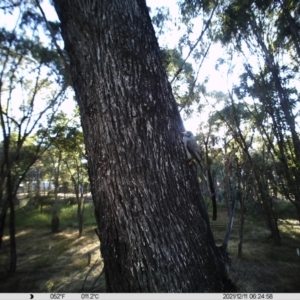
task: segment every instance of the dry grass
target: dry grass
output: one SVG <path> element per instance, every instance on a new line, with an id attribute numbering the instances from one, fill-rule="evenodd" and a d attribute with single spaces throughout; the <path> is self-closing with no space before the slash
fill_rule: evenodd
<path id="1" fill-rule="evenodd" d="M 95 225 L 85 226 L 83 237 L 78 239 L 78 233 L 76 228 L 66 228 L 59 234 L 49 234 L 50 228 L 42 226 L 37 229 L 31 227 L 27 229 L 23 224 L 18 226 L 17 235 L 18 267 L 15 276 L 0 281 L 0 292 L 70 292 L 74 293 L 86 291 L 105 292 L 105 284 L 102 274 L 99 278 L 103 265 L 99 252 L 99 241 L 93 230 Z M 237 259 L 237 250 L 239 239 L 239 212 L 237 211 L 229 244 L 229 249 L 233 258 L 232 266 L 230 272 L 232 279 L 237 281 L 238 292 L 300 292 L 299 278 L 300 270 L 300 257 L 296 255 L 296 247 L 300 248 L 300 227 L 294 219 L 280 219 L 280 228 L 282 239 L 282 246 L 275 247 L 269 237 L 269 233 L 264 224 L 256 219 L 248 216 L 245 223 L 243 251 L 243 259 Z M 211 225 L 217 244 L 221 244 L 225 233 L 228 217 L 225 209 L 220 208 L 218 214 L 218 218 L 216 222 L 211 221 Z M 4 274 L 3 270 L 7 269 L 9 245 L 8 237 L 5 235 L 3 246 L 0 252 L 0 276 Z"/>
<path id="2" fill-rule="evenodd" d="M 1 281 L 0 292 L 74 292 L 87 291 L 91 290 L 103 267 L 102 260 L 99 253 L 99 241 L 92 228 L 88 228 L 84 230 L 84 236 L 78 239 L 78 233 L 76 229 L 66 229 L 62 232 L 57 234 L 49 234 L 49 229 L 29 230 L 23 230 L 17 234 L 18 265 L 16 275 L 10 278 Z M 8 242 L 6 237 L 0 256 L 0 267 L 2 271 L 5 268 L 8 261 Z M 98 287 L 99 282 L 95 283 Z M 82 291 L 84 282 L 85 285 Z M 102 292 L 104 290 L 102 285 Z"/>
<path id="3" fill-rule="evenodd" d="M 288 292 L 299 293 L 300 291 L 299 279 L 300 269 L 300 257 L 296 253 L 296 248 L 300 248 L 300 229 L 299 222 L 295 220 L 279 220 L 282 242 L 282 246 L 275 246 L 270 238 L 270 234 L 263 222 L 250 216 L 246 217 L 244 232 L 243 252 L 242 259 L 237 258 L 239 238 L 239 211 L 237 211 L 235 217 L 233 230 L 230 239 L 228 247 L 233 259 L 230 274 L 232 278 L 236 283 L 239 292 L 255 292 L 284 293 Z M 215 222 L 211 221 L 211 225 L 215 238 L 217 244 L 221 244 L 223 240 L 228 219 L 225 207 L 221 208 L 218 213 L 218 220 Z"/>

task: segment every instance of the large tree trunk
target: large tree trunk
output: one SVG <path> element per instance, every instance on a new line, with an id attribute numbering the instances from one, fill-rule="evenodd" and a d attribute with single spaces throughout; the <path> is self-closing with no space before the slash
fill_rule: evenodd
<path id="1" fill-rule="evenodd" d="M 222 271 L 222 267 L 210 228 L 209 222 L 194 169 L 187 164 L 180 132 L 184 129 L 161 60 L 158 46 L 145 1 L 141 0 L 87 1 L 81 0 L 54 0 L 55 7 L 61 21 L 61 26 L 66 50 L 69 54 L 72 80 L 80 110 L 88 159 L 89 173 L 101 244 L 101 251 L 105 266 L 107 292 L 223 292 L 232 288 Z"/>

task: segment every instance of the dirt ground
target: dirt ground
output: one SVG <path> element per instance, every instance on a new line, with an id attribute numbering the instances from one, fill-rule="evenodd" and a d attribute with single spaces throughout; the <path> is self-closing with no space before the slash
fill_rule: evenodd
<path id="1" fill-rule="evenodd" d="M 253 292 L 260 293 L 299 293 L 300 291 L 299 283 L 300 263 L 297 265 L 289 263 L 278 262 L 274 263 L 267 262 L 265 263 L 242 260 L 237 260 L 235 259 L 232 264 L 231 275 L 234 279 L 238 276 L 237 286 L 238 292 L 245 293 L 245 292 L 249 293 Z"/>
<path id="2" fill-rule="evenodd" d="M 50 234 L 48 229 L 34 230 L 25 230 L 17 234 L 17 245 L 18 259 L 17 274 L 11 278 L 3 280 L 3 278 L 0 283 L 0 292 L 34 292 L 38 293 L 45 292 L 73 292 L 71 293 L 90 291 L 104 292 L 105 288 L 101 273 L 103 267 L 103 263 L 99 253 L 99 240 L 92 228 L 84 230 L 82 238 L 78 238 L 78 231 L 74 229 L 66 229 L 60 233 L 56 234 Z M 0 261 L 1 271 L 4 268 L 7 261 L 8 251 L 8 241 L 4 238 L 4 251 L 1 251 Z"/>
<path id="3" fill-rule="evenodd" d="M 103 264 L 99 253 L 99 241 L 92 227 L 85 229 L 82 237 L 78 239 L 78 233 L 76 229 L 66 229 L 57 234 L 50 234 L 48 229 L 26 230 L 17 233 L 18 264 L 16 276 L 0 281 L 0 292 L 33 292 L 37 293 L 46 292 L 62 292 L 66 293 L 87 292 L 105 292 L 104 276 L 102 272 Z M 237 233 L 233 231 L 233 238 L 229 246 L 233 256 L 232 267 L 230 271 L 231 278 L 235 281 L 239 292 L 289 292 L 300 293 L 299 281 L 300 267 L 300 261 L 297 257 L 294 246 L 274 248 L 262 235 L 263 244 L 252 240 L 245 240 L 244 248 L 245 258 L 237 260 L 235 252 L 237 245 Z M 6 236 L 0 254 L 0 276 L 3 277 L 8 258 L 8 240 Z M 282 258 L 289 253 L 295 257 L 293 263 Z"/>
<path id="4" fill-rule="evenodd" d="M 300 293 L 299 279 L 300 271 L 300 257 L 295 249 L 300 248 L 300 227 L 298 222 L 294 222 L 291 226 L 286 226 L 280 225 L 282 245 L 276 247 L 270 238 L 270 234 L 267 228 L 261 225 L 257 226 L 251 223 L 251 221 L 246 221 L 245 226 L 244 233 L 243 252 L 242 259 L 237 259 L 237 252 L 239 241 L 239 231 L 238 224 L 234 226 L 229 243 L 228 247 L 232 257 L 232 264 L 230 270 L 230 277 L 236 284 L 238 292 L 274 293 Z M 219 228 L 215 228 L 219 225 L 211 224 L 217 245 L 221 245 L 224 234 Z M 288 235 L 286 230 L 289 231 Z"/>

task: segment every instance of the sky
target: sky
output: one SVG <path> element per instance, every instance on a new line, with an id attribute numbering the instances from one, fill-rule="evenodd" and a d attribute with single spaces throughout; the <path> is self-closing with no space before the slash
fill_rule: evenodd
<path id="1" fill-rule="evenodd" d="M 204 62 L 200 70 L 198 82 L 202 83 L 207 76 L 208 80 L 206 84 L 207 91 L 212 91 L 217 90 L 223 92 L 227 94 L 228 88 L 231 84 L 228 80 L 227 76 L 222 72 L 215 69 L 216 62 L 220 57 L 224 56 L 224 51 L 219 43 L 211 46 L 210 50 L 207 57 Z M 199 126 L 201 122 L 205 122 L 208 118 L 208 115 L 212 108 L 208 105 L 201 113 L 194 113 L 191 118 L 186 119 L 182 113 L 182 116 L 186 130 L 192 131 L 195 135 L 200 130 Z M 148 6 L 150 6 L 153 13 L 157 7 L 168 7 L 171 15 L 175 19 L 179 18 L 179 9 L 177 3 L 176 5 L 177 0 L 146 0 Z M 175 47 L 178 43 L 179 39 L 184 32 L 178 32 L 175 27 L 171 32 L 167 32 L 165 36 L 158 37 L 158 41 L 161 47 L 165 45 L 169 48 Z M 200 33 L 201 24 L 196 23 L 195 28 L 199 28 L 199 32 L 195 31 L 195 39 Z M 187 61 L 193 64 L 195 71 L 197 68 L 191 59 Z M 202 104 L 206 104 L 206 102 L 203 98 L 200 102 Z M 196 104 L 192 107 L 196 110 Z M 217 107 L 220 108 L 220 105 Z M 184 52 L 183 58 L 185 54 Z M 212 99 L 208 99 L 208 101 Z"/>
<path id="2" fill-rule="evenodd" d="M 199 74 L 199 79 L 204 80 L 205 76 L 209 78 L 206 86 L 208 91 L 218 90 L 225 92 L 227 91 L 227 79 L 219 72 L 215 70 L 216 60 L 222 56 L 223 51 L 220 45 L 214 45 L 210 50 L 209 54 L 202 67 Z M 180 37 L 184 32 L 183 31 L 179 31 L 175 28 L 171 28 L 172 24 L 168 24 L 171 30 L 164 35 L 158 37 L 159 46 L 167 46 L 168 48 L 172 48 L 177 44 Z M 175 0 L 147 0 L 147 5 L 151 7 L 151 11 L 155 12 L 155 8 L 164 6 L 169 8 L 172 18 L 177 19 L 179 15 L 178 7 Z M 186 129 L 191 131 L 195 134 L 197 133 L 200 122 L 206 120 L 208 116 L 209 107 L 200 114 L 193 114 L 191 118 L 185 120 L 184 116 L 182 115 Z M 54 8 L 50 5 L 48 0 L 44 0 L 41 5 L 48 20 L 56 20 L 58 19 Z M 8 16 L 1 16 L 2 24 L 9 28 L 13 27 L 17 16 L 6 15 Z M 70 93 L 69 99 L 63 103 L 61 109 L 66 112 L 70 111 L 70 107 L 74 104 L 72 93 Z M 195 32 L 195 36 L 197 36 L 197 32 Z"/>
<path id="3" fill-rule="evenodd" d="M 217 59 L 221 57 L 223 53 L 223 50 L 220 45 L 215 45 L 211 47 L 209 54 L 202 67 L 199 76 L 200 80 L 208 76 L 207 89 L 209 91 L 217 90 L 222 91 L 226 93 L 228 88 L 228 84 L 226 76 L 222 75 L 222 73 L 216 70 L 215 66 Z M 168 7 L 171 15 L 175 19 L 179 18 L 179 11 L 177 3 L 176 5 L 177 0 L 146 0 L 148 6 L 151 7 L 151 12 L 155 12 L 156 8 L 161 7 Z M 190 130 L 195 134 L 197 133 L 200 122 L 207 120 L 210 108 L 208 107 L 200 114 L 193 114 L 192 117 L 186 120 L 182 113 L 182 116 L 186 130 Z M 158 41 L 160 46 L 166 45 L 169 48 L 175 47 L 178 43 L 179 38 L 184 32 L 179 32 L 175 27 L 171 32 L 167 32 L 164 36 L 159 36 Z M 42 5 L 46 15 L 49 20 L 58 19 L 55 10 L 48 3 L 48 1 L 44 1 L 43 5 Z M 69 107 L 69 103 L 65 103 L 65 107 Z M 197 107 L 194 105 L 194 109 Z"/>

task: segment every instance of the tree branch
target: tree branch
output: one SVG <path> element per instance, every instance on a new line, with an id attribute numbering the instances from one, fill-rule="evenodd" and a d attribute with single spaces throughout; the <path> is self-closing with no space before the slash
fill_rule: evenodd
<path id="1" fill-rule="evenodd" d="M 195 43 L 190 49 L 189 53 L 188 54 L 184 60 L 180 67 L 175 74 L 173 78 L 170 82 L 171 85 L 174 81 L 176 79 L 183 69 L 184 66 L 187 60 L 190 56 L 200 41 L 201 41 L 204 34 L 208 28 L 211 22 L 211 20 L 213 16 L 217 6 L 215 6 L 209 18 L 209 19 L 206 24 L 204 29 L 202 31 L 199 37 Z M 205 56 L 207 53 L 206 51 Z"/>
<path id="2" fill-rule="evenodd" d="M 68 80 L 72 81 L 71 80 L 71 74 L 69 66 L 67 62 L 64 54 L 62 50 L 58 44 L 54 33 L 49 23 L 41 6 L 39 2 L 39 0 L 36 0 L 36 3 L 42 15 L 47 27 L 49 31 L 53 42 L 62 61 L 63 64 L 69 76 L 68 75 Z M 72 82 L 70 82 L 71 87 L 72 86 Z"/>

